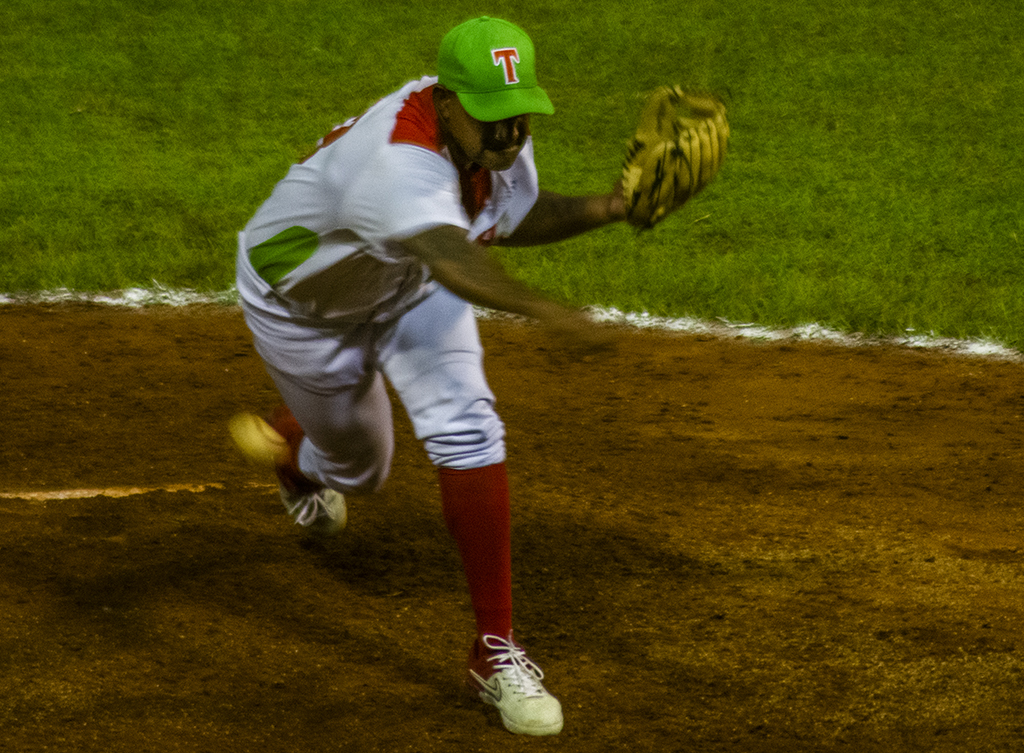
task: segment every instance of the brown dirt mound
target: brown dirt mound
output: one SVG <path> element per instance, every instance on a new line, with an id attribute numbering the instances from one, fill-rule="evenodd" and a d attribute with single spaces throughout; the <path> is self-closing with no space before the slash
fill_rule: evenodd
<path id="1" fill-rule="evenodd" d="M 83 305 L 0 307 L 0 379 L 6 407 L 0 446 L 0 749 L 16 751 L 484 751 L 532 749 L 567 751 L 1022 751 L 1024 678 L 1018 645 L 1024 614 L 1024 546 L 1021 541 L 1024 386 L 1021 364 L 894 348 L 851 348 L 634 333 L 611 355 L 578 359 L 559 356 L 529 325 L 484 321 L 489 373 L 508 430 L 513 498 L 517 632 L 566 708 L 566 730 L 556 739 L 526 740 L 505 733 L 495 712 L 463 693 L 459 682 L 473 627 L 458 562 L 441 520 L 435 477 L 400 412 L 394 474 L 378 496 L 350 500 L 350 528 L 330 546 L 304 546 L 281 510 L 270 478 L 243 463 L 228 443 L 225 422 L 238 409 L 266 409 L 277 403 L 237 309 L 210 306 L 132 310 Z M 140 490 L 132 495 L 56 499 L 47 491 L 118 488 Z"/>

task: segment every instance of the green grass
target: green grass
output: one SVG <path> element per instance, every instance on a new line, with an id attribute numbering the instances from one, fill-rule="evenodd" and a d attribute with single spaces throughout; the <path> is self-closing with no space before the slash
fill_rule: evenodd
<path id="1" fill-rule="evenodd" d="M 545 188 L 567 192 L 604 191 L 614 180 L 644 92 L 664 82 L 706 87 L 725 95 L 734 136 L 723 174 L 707 191 L 653 232 L 640 234 L 621 226 L 548 248 L 502 251 L 510 271 L 544 291 L 571 301 L 672 316 L 719 317 L 782 326 L 817 322 L 840 329 L 883 335 L 912 329 L 952 337 L 983 337 L 1024 348 L 1024 137 L 1024 48 L 1018 42 L 1024 10 L 1017 0 L 966 3 L 961 0 L 794 0 L 754 3 L 743 0 L 642 0 L 581 5 L 563 0 L 445 4 L 311 0 L 93 0 L 10 0 L 0 10 L 0 160 L 0 293 L 63 288 L 90 291 L 154 285 L 221 291 L 232 285 L 234 236 L 282 174 L 329 127 L 408 79 L 432 71 L 437 41 L 452 24 L 481 13 L 503 16 L 526 26 L 538 45 L 541 77 L 559 112 L 534 121 L 538 163 Z"/>

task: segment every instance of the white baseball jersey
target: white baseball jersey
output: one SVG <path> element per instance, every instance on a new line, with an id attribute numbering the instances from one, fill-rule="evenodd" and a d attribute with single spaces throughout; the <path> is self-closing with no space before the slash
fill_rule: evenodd
<path id="1" fill-rule="evenodd" d="M 432 99 L 435 77 L 425 77 L 380 100 L 362 115 L 329 133 L 314 156 L 292 167 L 240 234 L 240 254 L 273 290 L 273 296 L 298 318 L 383 322 L 393 320 L 425 298 L 435 286 L 424 263 L 404 251 L 398 242 L 436 226 L 451 225 L 467 229 L 467 238 L 484 243 L 510 234 L 529 212 L 538 197 L 538 181 L 530 138 L 511 168 L 501 172 L 460 172 L 453 164 L 441 138 Z"/>

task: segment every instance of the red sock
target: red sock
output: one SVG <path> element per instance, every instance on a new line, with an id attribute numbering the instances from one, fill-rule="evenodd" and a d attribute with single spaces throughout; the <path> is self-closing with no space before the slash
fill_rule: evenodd
<path id="1" fill-rule="evenodd" d="M 303 430 L 289 409 L 282 404 L 274 410 L 270 418 L 270 424 L 287 442 L 291 451 L 290 460 L 285 464 L 279 464 L 276 468 L 278 479 L 287 490 L 294 493 L 306 494 L 318 490 L 320 486 L 302 474 L 298 466 L 298 452 L 305 435 Z"/>
<path id="2" fill-rule="evenodd" d="M 510 502 L 506 466 L 502 463 L 482 468 L 466 470 L 438 469 L 444 517 L 449 531 L 457 543 L 462 559 L 479 635 L 490 634 L 506 638 L 512 629 Z"/>

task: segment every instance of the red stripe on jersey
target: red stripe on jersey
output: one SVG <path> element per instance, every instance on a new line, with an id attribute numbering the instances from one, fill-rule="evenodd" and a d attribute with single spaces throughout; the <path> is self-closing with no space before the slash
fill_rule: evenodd
<path id="1" fill-rule="evenodd" d="M 417 145 L 438 153 L 442 151 L 443 145 L 436 113 L 433 104 L 433 85 L 410 95 L 405 101 L 396 118 L 396 124 L 391 135 L 391 142 Z"/>
<path id="2" fill-rule="evenodd" d="M 396 123 L 391 136 L 391 142 L 409 144 L 423 147 L 440 154 L 444 146 L 433 101 L 434 86 L 430 86 L 409 96 L 396 117 Z M 459 170 L 463 206 L 471 219 L 476 217 L 491 196 L 492 186 L 490 172 L 473 164 L 468 170 Z"/>

